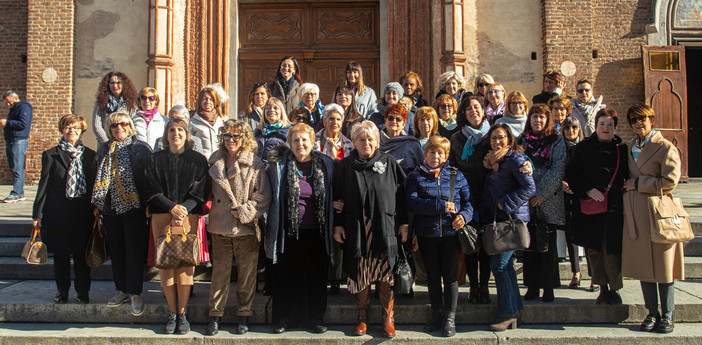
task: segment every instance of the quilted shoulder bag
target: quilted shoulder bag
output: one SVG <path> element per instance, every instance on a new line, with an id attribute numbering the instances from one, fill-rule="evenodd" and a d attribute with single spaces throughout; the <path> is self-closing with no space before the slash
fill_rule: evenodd
<path id="1" fill-rule="evenodd" d="M 468 224 L 469 220 L 465 220 L 466 224 L 460 229 L 456 230 L 458 239 L 462 252 L 467 255 L 475 253 L 479 250 L 478 232 L 475 228 Z M 452 170 L 450 173 L 450 180 L 449 197 L 448 201 L 453 202 L 454 198 L 456 171 Z"/>
<path id="2" fill-rule="evenodd" d="M 34 227 L 32 233 L 32 237 L 24 246 L 22 253 L 22 257 L 30 264 L 39 265 L 48 263 L 48 253 L 46 245 L 41 241 L 40 227 Z"/>
<path id="3" fill-rule="evenodd" d="M 671 192 L 663 196 L 662 189 L 658 195 L 653 195 L 648 198 L 650 209 L 649 213 L 651 237 L 652 242 L 659 243 L 676 243 L 689 241 L 695 238 L 689 219 L 689 216 L 683 207 L 681 199 L 674 197 Z"/>
<path id="4" fill-rule="evenodd" d="M 86 263 L 89 267 L 98 267 L 105 263 L 109 258 L 106 241 L 106 235 L 105 230 L 101 222 L 101 218 L 96 216 L 92 232 L 88 240 L 88 243 L 86 247 L 85 257 Z"/>
<path id="5" fill-rule="evenodd" d="M 617 157 L 616 168 L 610 181 L 605 191 L 602 193 L 604 198 L 602 201 L 596 201 L 589 197 L 580 200 L 580 209 L 583 214 L 588 215 L 592 215 L 599 214 L 607 212 L 608 208 L 608 193 L 613 183 L 618 171 L 620 161 L 620 157 L 619 144 L 616 145 Z"/>
<path id="6" fill-rule="evenodd" d="M 167 224 L 159 226 L 154 224 L 155 213 L 152 217 L 152 231 L 162 234 L 155 239 L 155 267 L 162 269 L 175 269 L 179 268 L 199 265 L 200 261 L 200 241 L 196 234 L 198 215 L 189 215 L 184 221 L 183 227 L 172 227 L 169 220 Z M 160 214 L 159 216 L 166 216 L 170 217 L 170 214 Z M 195 223 L 195 227 L 191 226 Z M 165 228 L 165 233 L 162 229 Z"/>
<path id="7" fill-rule="evenodd" d="M 483 248 L 488 255 L 492 255 L 511 251 L 522 250 L 529 247 L 530 242 L 529 231 L 525 222 L 508 214 L 509 220 L 498 222 L 496 221 L 497 207 L 496 207 L 493 222 L 485 225 L 482 240 Z"/>

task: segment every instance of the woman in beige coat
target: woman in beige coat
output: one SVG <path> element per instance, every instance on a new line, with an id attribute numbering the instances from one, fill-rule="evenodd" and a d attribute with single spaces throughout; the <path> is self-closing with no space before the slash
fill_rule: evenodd
<path id="1" fill-rule="evenodd" d="M 654 110 L 650 106 L 640 105 L 629 108 L 626 117 L 636 136 L 632 143 L 628 162 L 630 179 L 625 182 L 624 205 L 624 221 L 622 259 L 622 276 L 640 280 L 645 304 L 649 313 L 641 325 L 641 331 L 657 331 L 663 333 L 673 332 L 672 313 L 674 309 L 674 279 L 684 279 L 684 256 L 682 243 L 668 244 L 651 242 L 651 225 L 649 215 L 651 211 L 648 200 L 649 196 L 670 193 L 677 185 L 681 172 L 681 163 L 677 148 L 657 131 L 652 128 L 655 117 Z M 661 299 L 662 319 L 658 309 L 658 295 Z"/>
<path id="2" fill-rule="evenodd" d="M 210 323 L 206 331 L 207 336 L 217 334 L 229 292 L 232 258 L 237 261 L 237 296 L 239 320 L 237 330 L 238 335 L 248 332 L 248 317 L 252 315 L 251 309 L 255 292 L 258 257 L 261 232 L 256 223 L 268 208 L 271 200 L 270 184 L 267 177 L 265 164 L 256 156 L 257 145 L 250 127 L 245 121 L 227 120 L 219 131 L 219 148 L 210 158 L 209 176 L 212 183 L 212 203 L 207 231 L 211 234 L 213 250 L 213 266 L 209 304 Z"/>

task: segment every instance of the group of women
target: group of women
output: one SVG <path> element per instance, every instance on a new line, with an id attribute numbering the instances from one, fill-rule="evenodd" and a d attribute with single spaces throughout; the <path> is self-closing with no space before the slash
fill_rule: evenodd
<path id="1" fill-rule="evenodd" d="M 544 93 L 553 96 L 531 107 L 522 92 L 507 92 L 487 73 L 476 78 L 474 92 L 464 90 L 464 78 L 455 72 L 444 73 L 432 108 L 422 94 L 422 81 L 416 73 L 407 72 L 398 83 L 389 83 L 377 103 L 375 92 L 363 82 L 362 66 L 352 61 L 346 67 L 346 81 L 336 89 L 331 103 L 322 105 L 317 85 L 303 82 L 300 67 L 292 56 L 282 58 L 274 82 L 253 84 L 247 108 L 234 120 L 227 120 L 217 86 L 207 86 L 200 91 L 194 112 L 176 105 L 166 118 L 158 113 L 158 93 L 150 87 L 137 92 L 128 77 L 116 71 L 106 75 L 99 87 L 93 122 L 100 146 L 96 154 L 79 141 L 87 125 L 85 119 L 71 114 L 60 119 L 60 145 L 43 153 L 41 178 L 34 210 L 35 225 L 42 225 L 49 248 L 55 253 L 56 303 L 66 303 L 70 286 L 69 263 L 73 255 L 78 302 L 89 302 L 90 270 L 85 263 L 84 247 L 96 216 L 106 227 L 116 293 L 107 305 L 118 306 L 129 299 L 133 315 L 140 315 L 144 308 L 141 298 L 144 262 L 153 262 L 155 240 L 171 227 L 195 232 L 202 241 L 211 243 L 212 278 L 207 335 L 217 334 L 227 301 L 232 262 L 237 261 L 237 334 L 246 333 L 256 287 L 259 250 L 262 244 L 267 261 L 265 292 L 272 294 L 274 333 L 282 333 L 292 327 L 306 327 L 317 333 L 326 332 L 327 281 L 337 288 L 342 270 L 348 278 L 346 287 L 355 297 L 358 313 L 354 335 L 367 334 L 372 283 L 381 303 L 384 336 L 394 337 L 394 271 L 400 252 L 415 238 L 426 274 L 432 312 L 425 331 L 441 330 L 443 336 L 454 336 L 460 275 L 467 273 L 470 282 L 469 303 L 491 303 L 488 282 L 492 271 L 497 293 L 498 318 L 488 327 L 495 332 L 515 327 L 523 307 L 511 252 L 489 255 L 483 250 L 463 257 L 456 232 L 468 224 L 480 230 L 484 224 L 516 218 L 545 228 L 546 250 L 523 252 L 525 298 L 553 302 L 559 282 L 556 230 L 566 230 L 574 276 L 569 288 L 580 286 L 578 245 L 586 248 L 592 282 L 600 287 L 597 303 L 621 304 L 622 276 L 640 279 L 648 313 L 641 330 L 673 331 L 673 280 L 682 278 L 682 245 L 652 243 L 645 218 L 647 195 L 672 191 L 680 175 L 680 161 L 675 147 L 652 128 L 655 117 L 650 106 L 633 106 L 626 117 L 637 136 L 628 147 L 615 133 L 619 116 L 613 109 L 592 107 L 595 132 L 586 139 L 569 99 L 552 88 L 554 73 L 544 75 Z M 165 331 L 185 334 L 191 329 L 186 315 L 195 266 L 160 270 L 160 279 L 169 309 Z M 588 215 L 580 212 L 579 199 L 607 200 L 605 212 Z M 592 94 L 589 81 L 580 81 L 577 94 Z M 70 208 L 73 215 L 70 226 L 58 216 Z M 459 262 L 465 262 L 465 273 L 459 273 Z M 209 262 L 207 245 L 201 259 Z"/>

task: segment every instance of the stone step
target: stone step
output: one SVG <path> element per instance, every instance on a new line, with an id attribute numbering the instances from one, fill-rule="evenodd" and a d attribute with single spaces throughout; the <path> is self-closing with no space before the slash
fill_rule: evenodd
<path id="1" fill-rule="evenodd" d="M 21 256 L 22 250 L 25 243 L 30 239 L 26 237 L 0 237 L 0 257 L 15 256 Z"/>
<path id="2" fill-rule="evenodd" d="M 91 303 L 87 305 L 76 304 L 73 300 L 76 294 L 71 290 L 69 304 L 55 305 L 52 300 L 56 290 L 54 281 L 13 281 L 0 287 L 0 322 L 96 323 L 120 324 L 124 323 L 147 324 L 159 324 L 163 322 L 168 310 L 160 285 L 156 282 L 145 282 L 143 296 L 146 311 L 139 317 L 132 316 L 128 302 L 115 308 L 105 304 L 115 293 L 114 285 L 110 282 L 93 282 L 90 293 Z M 625 281 L 625 287 L 620 291 L 624 304 L 619 306 L 595 305 L 596 294 L 583 289 L 555 289 L 555 302 L 545 304 L 539 300 L 524 302 L 525 309 L 521 314 L 521 323 L 534 324 L 639 323 L 647 314 L 642 298 L 639 281 Z M 675 316 L 676 323 L 702 322 L 702 284 L 698 281 L 679 281 L 675 283 L 676 291 L 675 298 L 676 305 Z M 414 298 L 399 296 L 395 298 L 395 319 L 398 324 L 422 324 L 427 321 L 431 313 L 426 286 L 416 285 Z M 497 313 L 496 290 L 492 283 L 490 287 L 492 303 L 476 305 L 467 303 L 468 287 L 459 287 L 459 304 L 457 312 L 457 324 L 488 324 L 495 318 Z M 356 307 L 354 298 L 345 288 L 338 296 L 329 296 L 325 322 L 331 325 L 350 325 L 356 323 Z M 188 305 L 188 315 L 193 324 L 206 324 L 208 320 L 209 283 L 196 282 L 193 295 Z M 257 293 L 254 299 L 252 324 L 269 324 L 271 320 L 271 307 L 270 298 Z M 236 323 L 236 284 L 232 283 L 224 316 L 224 323 Z M 380 323 L 381 311 L 377 299 L 373 299 L 369 313 L 371 323 Z M 527 290 L 521 287 L 521 295 Z"/>
<path id="3" fill-rule="evenodd" d="M 32 345 L 41 344 L 64 345 L 111 345 L 115 344 L 152 345 L 207 344 L 211 345 L 230 344 L 273 345 L 286 344 L 329 345 L 394 343 L 398 344 L 409 343 L 417 345 L 442 344 L 452 345 L 543 344 L 547 345 L 576 344 L 619 345 L 626 344 L 649 345 L 658 345 L 697 344 L 702 336 L 702 324 L 676 324 L 674 333 L 665 335 L 638 331 L 638 324 L 611 325 L 606 324 L 558 325 L 520 325 L 518 329 L 504 332 L 487 332 L 485 325 L 457 325 L 457 335 L 451 338 L 442 338 L 440 332 L 424 333 L 420 325 L 402 326 L 397 331 L 397 336 L 392 340 L 383 338 L 379 326 L 371 325 L 368 335 L 357 337 L 351 336 L 353 326 L 331 327 L 329 331 L 323 334 L 315 334 L 305 330 L 295 330 L 280 334 L 272 334 L 269 326 L 251 326 L 249 333 L 242 335 L 235 334 L 234 325 L 225 324 L 216 336 L 204 336 L 205 325 L 194 325 L 192 331 L 186 335 L 165 335 L 161 325 L 64 324 L 6 323 L 0 330 L 0 345 Z"/>

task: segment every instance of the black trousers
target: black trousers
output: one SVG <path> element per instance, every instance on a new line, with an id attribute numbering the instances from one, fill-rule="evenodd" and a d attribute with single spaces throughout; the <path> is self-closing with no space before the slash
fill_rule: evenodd
<path id="1" fill-rule="evenodd" d="M 469 255 L 465 255 L 465 259 L 466 271 L 469 278 L 470 287 L 473 289 L 480 287 L 488 287 L 491 271 L 489 261 L 489 257 L 481 246 L 479 251 Z M 482 234 L 480 234 L 478 238 L 480 244 L 482 240 Z"/>
<path id="2" fill-rule="evenodd" d="M 103 215 L 103 224 L 106 230 L 108 247 L 111 261 L 114 281 L 116 290 L 131 294 L 138 295 L 142 293 L 143 283 L 143 272 L 146 261 L 149 231 L 147 226 L 145 214 L 141 211 L 133 214 L 117 215 Z"/>
<path id="3" fill-rule="evenodd" d="M 57 289 L 60 294 L 67 296 L 71 285 L 70 272 L 70 263 L 71 255 L 73 256 L 75 278 L 74 287 L 79 297 L 88 297 L 91 285 L 90 268 L 85 262 L 85 252 L 77 252 L 72 254 L 58 254 L 54 253 L 54 272 Z"/>
<path id="4" fill-rule="evenodd" d="M 456 310 L 458 295 L 457 273 L 458 259 L 460 251 L 460 246 L 455 235 L 448 237 L 418 237 L 419 249 L 424 261 L 427 275 L 429 296 L 432 309 Z M 442 293 L 442 279 L 444 284 Z"/>
<path id="5" fill-rule="evenodd" d="M 319 228 L 311 228 L 307 229 L 300 229 L 300 239 L 294 239 L 286 236 L 284 252 L 278 254 L 278 263 L 274 265 L 274 274 L 272 294 L 272 320 L 274 325 L 286 324 L 290 326 L 310 326 L 323 322 L 327 304 L 327 296 L 326 291 L 329 261 L 324 240 L 319 234 Z"/>
<path id="6" fill-rule="evenodd" d="M 548 237 L 548 251 L 542 253 L 533 251 L 523 251 L 523 277 L 524 285 L 533 289 L 552 289 L 560 286 L 560 280 L 557 247 L 556 233 L 554 230 Z"/>

